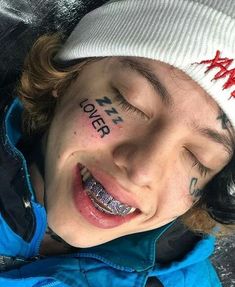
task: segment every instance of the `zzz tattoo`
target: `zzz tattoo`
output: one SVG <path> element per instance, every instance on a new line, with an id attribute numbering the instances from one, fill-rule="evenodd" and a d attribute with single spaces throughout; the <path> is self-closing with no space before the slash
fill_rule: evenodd
<path id="1" fill-rule="evenodd" d="M 109 107 L 109 109 L 106 109 L 104 110 L 108 116 L 113 117 L 114 114 L 116 118 L 112 118 L 112 120 L 114 124 L 117 124 L 124 121 L 123 120 L 120 116 L 117 116 L 115 115 L 118 115 L 118 111 L 113 107 Z M 100 99 L 96 99 L 96 101 L 101 107 L 109 105 L 109 106 L 112 105 L 112 101 L 107 97 L 104 97 Z"/>
<path id="2" fill-rule="evenodd" d="M 92 126 L 100 133 L 100 137 L 102 138 L 110 133 L 110 127 L 106 124 L 104 120 L 98 112 L 97 109 L 94 104 L 88 102 L 88 99 L 84 99 L 84 100 L 80 102 L 80 106 L 83 110 L 84 112 L 89 114 L 89 118 L 92 119 Z M 111 100 L 107 97 L 102 97 L 104 98 L 96 99 L 96 103 L 103 108 L 104 108 L 104 112 L 110 117 L 112 118 L 112 122 L 116 125 L 124 121 L 123 120 L 119 115 L 118 112 L 115 108 L 111 106 L 113 104 Z"/>

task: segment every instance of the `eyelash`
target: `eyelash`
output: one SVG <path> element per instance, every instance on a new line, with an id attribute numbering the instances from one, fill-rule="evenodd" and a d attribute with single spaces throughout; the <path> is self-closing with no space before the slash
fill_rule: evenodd
<path id="1" fill-rule="evenodd" d="M 123 110 L 129 112 L 129 111 L 135 113 L 140 117 L 145 120 L 148 120 L 149 118 L 146 114 L 129 103 L 120 92 L 119 90 L 113 87 L 112 88 L 115 95 L 115 101 L 120 105 Z"/>
<path id="2" fill-rule="evenodd" d="M 186 150 L 191 159 L 192 159 L 193 163 L 193 167 L 195 167 L 196 166 L 199 172 L 202 177 L 206 177 L 207 175 L 211 170 L 203 165 L 200 161 L 199 162 L 195 156 L 194 156 L 192 152 L 190 152 L 186 147 Z"/>

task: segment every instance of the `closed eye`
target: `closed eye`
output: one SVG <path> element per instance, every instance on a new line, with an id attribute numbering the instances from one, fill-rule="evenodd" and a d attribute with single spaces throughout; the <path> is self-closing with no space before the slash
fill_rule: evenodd
<path id="1" fill-rule="evenodd" d="M 195 167 L 196 166 L 199 172 L 202 177 L 206 177 L 212 170 L 209 168 L 203 165 L 192 152 L 185 147 L 186 150 L 188 155 L 193 162 L 193 167 Z"/>
<path id="2" fill-rule="evenodd" d="M 112 89 L 115 95 L 115 101 L 120 105 L 123 110 L 127 112 L 131 112 L 135 113 L 140 117 L 145 120 L 149 120 L 149 117 L 143 112 L 129 103 L 120 92 L 119 90 L 114 87 L 112 87 Z"/>

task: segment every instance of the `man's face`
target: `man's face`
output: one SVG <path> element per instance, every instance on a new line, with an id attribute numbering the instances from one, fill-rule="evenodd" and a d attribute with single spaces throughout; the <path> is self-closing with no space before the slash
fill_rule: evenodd
<path id="1" fill-rule="evenodd" d="M 216 104 L 199 86 L 182 72 L 168 65 L 157 61 L 138 58 L 116 58 L 103 59 L 86 65 L 78 77 L 58 100 L 54 118 L 49 129 L 46 148 L 45 185 L 47 204 L 48 224 L 57 234 L 70 244 L 77 247 L 87 247 L 97 245 L 125 235 L 149 230 L 162 226 L 183 214 L 199 199 L 204 185 L 228 163 L 230 156 L 227 145 L 222 143 L 222 137 L 225 137 L 224 142 L 228 141 L 228 131 L 224 128 L 225 118 Z M 127 215 L 120 215 L 121 210 L 130 211 Z M 143 71 L 143 65 L 147 66 L 148 71 Z"/>

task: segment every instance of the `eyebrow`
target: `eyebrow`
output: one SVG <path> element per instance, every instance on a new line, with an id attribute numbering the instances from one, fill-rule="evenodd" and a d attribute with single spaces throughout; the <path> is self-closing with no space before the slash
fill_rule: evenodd
<path id="1" fill-rule="evenodd" d="M 119 61 L 124 67 L 128 68 L 134 72 L 137 72 L 141 76 L 145 78 L 153 88 L 157 95 L 161 97 L 162 102 L 167 106 L 173 105 L 173 101 L 172 97 L 165 86 L 161 82 L 154 72 L 150 69 L 149 65 L 134 58 L 120 57 Z M 205 137 L 216 143 L 223 145 L 223 146 L 229 155 L 231 157 L 235 149 L 235 143 L 233 138 L 229 132 L 229 136 L 224 135 L 213 129 L 206 127 L 200 127 L 195 123 L 192 124 L 194 130 L 200 135 Z"/>
<path id="2" fill-rule="evenodd" d="M 234 140 L 230 137 L 232 136 L 223 135 L 217 131 L 213 129 L 205 127 L 199 127 L 195 125 L 193 125 L 196 132 L 202 136 L 203 136 L 211 140 L 216 143 L 223 145 L 225 149 L 229 155 L 231 157 L 233 154 L 235 146 L 234 145 Z"/>

